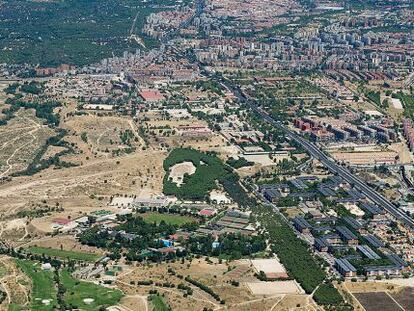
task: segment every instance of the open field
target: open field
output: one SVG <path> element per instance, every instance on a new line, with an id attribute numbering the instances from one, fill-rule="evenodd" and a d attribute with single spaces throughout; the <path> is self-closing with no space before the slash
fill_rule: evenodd
<path id="1" fill-rule="evenodd" d="M 168 224 L 175 225 L 181 225 L 187 223 L 195 222 L 197 220 L 194 218 L 186 216 L 175 215 L 169 214 L 151 213 L 147 213 L 142 215 L 142 216 L 146 222 L 152 223 L 154 222 L 159 223 L 163 221 Z"/>
<path id="2" fill-rule="evenodd" d="M 107 116 L 84 115 L 80 116 L 75 116 L 67 118 L 61 126 L 68 130 L 70 134 L 65 138 L 70 142 L 74 143 L 82 150 L 84 155 L 82 160 L 94 157 L 111 157 L 126 153 L 130 153 L 132 150 L 141 146 L 140 138 L 137 132 L 134 124 L 131 119 L 117 116 Z"/>
<path id="3" fill-rule="evenodd" d="M 345 282 L 337 286 L 349 300 L 353 302 L 354 308 L 356 311 L 363 310 L 367 311 L 380 309 L 401 311 L 402 310 L 412 310 L 414 303 L 414 298 L 413 294 L 414 290 L 412 287 L 412 280 L 407 279 L 398 279 L 394 280 L 385 280 L 370 282 Z M 407 282 L 402 282 L 399 285 L 399 281 L 403 281 L 407 280 Z"/>
<path id="4" fill-rule="evenodd" d="M 5 100 L 9 97 L 7 96 L 9 95 L 5 94 L 4 90 L 8 85 L 8 83 L 1 83 L 0 81 L 0 120 L 4 117 L 4 113 L 3 115 L 2 110 L 9 107 L 9 105 L 5 104 Z"/>
<path id="5" fill-rule="evenodd" d="M 170 168 L 169 177 L 170 178 L 171 178 L 173 182 L 177 184 L 177 186 L 181 185 L 183 183 L 185 174 L 186 175 L 191 175 L 195 173 L 196 169 L 196 168 L 192 162 L 185 162 L 177 164 Z"/>
<path id="6" fill-rule="evenodd" d="M 248 282 L 247 285 L 252 294 L 255 295 L 271 296 L 285 294 L 299 294 L 303 292 L 298 284 L 294 281 L 279 281 L 277 282 Z"/>
<path id="7" fill-rule="evenodd" d="M 244 283 L 249 282 L 257 282 L 253 268 L 248 260 L 234 261 L 220 264 L 215 258 L 209 263 L 203 259 L 195 259 L 191 261 L 170 263 L 163 265 L 140 265 L 120 275 L 117 281 L 117 286 L 129 296 L 137 295 L 141 296 L 148 295 L 149 289 L 155 289 L 164 296 L 165 301 L 174 310 L 183 310 L 194 311 L 201 310 L 205 307 L 215 309 L 223 306 L 228 310 L 287 310 L 300 304 L 303 310 L 319 310 L 309 296 L 302 294 L 281 294 L 261 296 L 254 296 Z M 178 276 L 188 276 L 207 286 L 219 295 L 221 299 L 225 300 L 225 306 L 221 305 L 208 294 Z M 184 291 L 177 288 L 180 283 L 188 286 L 193 290 L 193 294 L 183 298 Z M 137 286 L 136 281 L 152 280 L 154 285 L 146 286 Z M 176 287 L 164 287 L 156 285 L 156 283 L 173 283 Z M 240 282 L 239 286 L 230 285 L 231 280 Z M 168 273 L 169 269 L 175 271 L 175 275 Z"/>
<path id="8" fill-rule="evenodd" d="M 0 177 L 8 176 L 13 173 L 24 170 L 35 157 L 40 148 L 45 144 L 47 139 L 55 134 L 55 131 L 44 125 L 42 121 L 35 116 L 33 110 L 20 109 L 12 119 L 5 125 L 0 127 Z"/>
<path id="9" fill-rule="evenodd" d="M 201 137 L 181 136 L 176 129 L 180 126 L 196 125 L 207 126 L 206 122 L 193 117 L 183 120 L 173 119 L 175 120 L 163 120 L 159 114 L 150 111 L 150 112 L 143 114 L 143 117 L 148 118 L 148 121 L 143 122 L 142 126 L 145 130 L 145 135 L 149 142 L 150 147 L 156 149 L 183 147 L 188 147 L 203 151 L 215 151 L 221 156 L 223 160 L 226 160 L 228 156 L 233 155 L 239 151 L 232 146 L 228 146 L 227 141 L 221 136 L 214 132 L 209 135 Z"/>
<path id="10" fill-rule="evenodd" d="M 375 311 L 379 310 L 386 311 L 403 311 L 403 309 L 399 307 L 396 303 L 387 293 L 383 292 L 373 292 L 371 293 L 354 293 L 354 295 L 358 300 L 362 304 L 366 311 Z"/>
<path id="11" fill-rule="evenodd" d="M 77 260 L 82 261 L 89 261 L 93 262 L 99 259 L 101 256 L 97 254 L 87 253 L 83 253 L 79 252 L 62 250 L 58 249 L 39 247 L 32 246 L 28 248 L 27 247 L 27 251 L 32 252 L 31 253 L 54 257 L 65 259 Z"/>
<path id="12" fill-rule="evenodd" d="M 30 284 L 30 279 L 18 269 L 14 260 L 8 257 L 2 256 L 0 259 L 0 268 L 1 274 L 0 279 L 0 283 L 7 294 L 7 297 L 4 302 L 0 306 L 0 310 L 21 310 L 29 310 L 29 299 L 28 294 L 29 294 L 27 286 Z"/>
<path id="13" fill-rule="evenodd" d="M 17 247 L 27 248 L 36 247 L 42 249 L 50 249 L 61 250 L 68 252 L 87 254 L 94 256 L 100 257 L 104 254 L 103 250 L 95 247 L 80 244 L 73 235 L 60 235 L 58 236 L 36 236 L 36 239 L 30 242 L 21 241 L 16 244 Z"/>
<path id="14" fill-rule="evenodd" d="M 401 306 L 406 310 L 414 310 L 414 288 L 410 287 L 406 287 L 401 289 L 394 293 L 390 294 L 392 298 L 396 300 L 400 306 Z"/>
<path id="15" fill-rule="evenodd" d="M 0 203 L 3 208 L 3 215 L 9 215 L 28 207 L 33 203 L 38 204 L 42 199 L 53 205 L 58 202 L 64 207 L 64 212 L 58 217 L 78 216 L 91 211 L 105 207 L 111 195 L 122 194 L 140 195 L 144 193 L 148 196 L 152 194 L 161 194 L 162 181 L 164 174 L 162 166 L 164 155 L 159 152 L 147 150 L 126 155 L 116 159 L 94 159 L 80 166 L 57 170 L 49 169 L 30 177 L 26 176 L 15 178 L 11 181 L 0 185 Z M 37 228 L 42 231 L 50 232 L 50 220 L 45 222 L 41 219 L 35 219 L 34 223 Z M 59 214 L 55 214 L 52 219 Z"/>

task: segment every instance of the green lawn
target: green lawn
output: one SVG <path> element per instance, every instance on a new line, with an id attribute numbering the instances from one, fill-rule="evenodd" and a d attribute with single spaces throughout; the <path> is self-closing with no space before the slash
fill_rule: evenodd
<path id="1" fill-rule="evenodd" d="M 27 250 L 32 253 L 37 254 L 60 258 L 65 259 L 69 259 L 83 261 L 88 261 L 93 262 L 98 260 L 101 256 L 97 254 L 87 253 L 78 252 L 72 251 L 68 251 L 57 249 L 48 248 L 40 247 L 29 247 Z"/>
<path id="2" fill-rule="evenodd" d="M 94 311 L 98 311 L 101 306 L 106 307 L 117 304 L 123 295 L 121 291 L 100 286 L 93 283 L 82 281 L 77 280 L 73 278 L 70 274 L 68 270 L 64 269 L 61 273 L 61 281 L 66 290 L 65 296 L 64 298 L 66 303 L 73 306 L 83 310 Z M 84 303 L 83 299 L 87 298 L 94 299 L 94 302 L 88 305 Z"/>
<path id="3" fill-rule="evenodd" d="M 150 298 L 151 298 L 151 302 L 153 306 L 153 310 L 156 311 L 168 311 L 170 310 L 168 306 L 161 296 L 157 295 L 151 295 Z"/>
<path id="4" fill-rule="evenodd" d="M 9 305 L 8 306 L 7 311 L 21 311 L 25 310 L 23 311 L 30 310 L 27 308 L 23 308 L 23 307 L 16 304 L 11 304 Z"/>
<path id="5" fill-rule="evenodd" d="M 17 259 L 16 262 L 18 267 L 32 280 L 31 303 L 31 310 L 44 311 L 54 310 L 53 306 L 56 302 L 56 290 L 54 285 L 53 276 L 53 272 L 49 271 L 44 271 L 40 269 L 40 264 L 35 264 L 34 262 L 25 260 L 21 260 Z M 47 299 L 51 301 L 51 305 L 47 306 L 42 303 L 42 299 Z M 22 308 L 14 305 L 10 310 L 19 310 Z"/>
<path id="6" fill-rule="evenodd" d="M 148 213 L 143 215 L 142 216 L 146 222 L 151 223 L 156 222 L 157 224 L 163 221 L 168 224 L 173 225 L 182 225 L 186 223 L 191 223 L 196 221 L 194 218 L 186 216 L 168 214 L 152 213 Z"/>

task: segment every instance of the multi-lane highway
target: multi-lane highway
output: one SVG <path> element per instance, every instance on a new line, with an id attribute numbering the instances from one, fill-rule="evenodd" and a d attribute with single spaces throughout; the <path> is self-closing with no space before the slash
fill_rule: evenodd
<path id="1" fill-rule="evenodd" d="M 296 133 L 280 122 L 275 120 L 259 107 L 258 103 L 253 99 L 246 97 L 238 87 L 233 85 L 230 81 L 224 79 L 220 79 L 220 83 L 230 90 L 238 99 L 246 104 L 255 111 L 266 121 L 284 132 L 286 136 L 298 142 L 302 147 L 308 151 L 310 155 L 325 165 L 333 174 L 337 174 L 353 186 L 368 198 L 378 205 L 383 208 L 389 213 L 412 229 L 414 229 L 414 219 L 413 219 L 401 210 L 390 201 L 369 186 L 357 177 L 346 168 L 336 163 L 333 159 L 328 156 L 315 145 Z M 211 74 L 208 75 L 212 78 Z"/>

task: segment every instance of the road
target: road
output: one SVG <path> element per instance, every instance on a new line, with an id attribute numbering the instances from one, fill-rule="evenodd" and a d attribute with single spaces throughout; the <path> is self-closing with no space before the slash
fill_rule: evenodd
<path id="1" fill-rule="evenodd" d="M 332 173 L 338 175 L 353 186 L 368 198 L 378 205 L 386 210 L 390 214 L 412 229 L 414 229 L 414 219 L 413 219 L 402 211 L 389 200 L 370 187 L 346 168 L 336 163 L 333 159 L 328 156 L 313 143 L 307 140 L 298 134 L 291 130 L 281 122 L 275 120 L 260 108 L 256 100 L 246 97 L 237 86 L 235 86 L 229 81 L 225 79 L 221 79 L 219 82 L 231 91 L 240 101 L 245 103 L 262 117 L 262 119 L 284 132 L 286 136 L 296 141 L 314 158 L 320 161 Z M 213 78 L 211 73 L 207 73 L 207 75 Z"/>

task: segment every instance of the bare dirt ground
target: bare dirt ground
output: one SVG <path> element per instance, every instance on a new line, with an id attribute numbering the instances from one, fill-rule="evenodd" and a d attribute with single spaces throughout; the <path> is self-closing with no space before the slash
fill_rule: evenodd
<path id="1" fill-rule="evenodd" d="M 162 181 L 164 174 L 162 164 L 165 154 L 159 152 L 147 150 L 137 152 L 114 159 L 95 159 L 81 166 L 56 170 L 51 168 L 32 176 L 24 176 L 16 178 L 9 182 L 0 184 L 0 202 L 3 216 L 11 215 L 30 206 L 30 204 L 42 201 L 52 204 L 58 203 L 64 208 L 66 213 L 74 214 L 81 213 L 86 213 L 106 206 L 110 196 L 118 194 L 128 194 L 133 195 L 144 191 L 150 193 L 161 193 Z"/>
<path id="2" fill-rule="evenodd" d="M 120 305 L 128 310 L 141 311 L 148 311 L 148 309 L 147 296 L 133 295 L 128 295 L 124 297 L 120 301 L 119 305 Z"/>
<path id="3" fill-rule="evenodd" d="M 9 105 L 5 104 L 6 98 L 7 100 L 8 96 L 9 95 L 5 94 L 4 90 L 8 85 L 8 83 L 0 83 L 0 119 L 3 118 L 4 114 L 3 115 L 2 110 L 9 107 Z"/>
<path id="4" fill-rule="evenodd" d="M 146 136 L 150 143 L 151 148 L 164 150 L 167 148 L 169 149 L 177 147 L 189 147 L 203 151 L 216 151 L 222 159 L 226 160 L 229 156 L 234 154 L 237 150 L 228 145 L 225 139 L 216 133 L 212 133 L 209 135 L 202 137 L 183 137 L 177 130 L 178 126 L 195 125 L 207 126 L 206 122 L 193 117 L 179 120 L 175 119 L 167 120 L 158 113 L 150 111 L 142 116 L 146 120 L 142 125 L 146 132 Z"/>
<path id="5" fill-rule="evenodd" d="M 169 177 L 173 179 L 171 180 L 178 185 L 182 184 L 184 179 L 184 175 L 191 175 L 195 173 L 196 172 L 196 168 L 192 162 L 184 162 L 175 165 L 171 168 L 169 173 Z"/>
<path id="6" fill-rule="evenodd" d="M 175 136 L 168 137 L 160 135 L 160 139 L 151 136 L 148 147 L 138 132 L 138 124 L 129 117 L 111 115 L 99 116 L 90 114 L 86 115 L 75 115 L 76 103 L 66 103 L 59 110 L 61 117 L 61 127 L 69 132 L 63 139 L 73 146 L 75 153 L 61 157 L 61 160 L 73 163 L 79 166 L 58 169 L 51 167 L 32 176 L 13 177 L 11 181 L 0 182 L 0 218 L 9 219 L 21 210 L 28 210 L 43 203 L 53 206 L 57 204 L 65 209 L 62 212 L 31 220 L 28 225 L 15 232 L 9 231 L 3 233 L 3 238 L 9 234 L 13 235 L 13 240 L 18 241 L 23 237 L 36 236 L 42 236 L 42 233 L 51 232 L 51 219 L 58 217 L 76 217 L 98 209 L 106 208 L 111 196 L 118 195 L 135 195 L 147 197 L 162 194 L 162 181 L 165 173 L 162 164 L 172 146 L 189 146 L 197 149 L 223 151 L 221 155 L 225 160 L 228 147 L 221 136 L 216 135 L 206 138 L 187 138 Z M 38 132 L 44 128 L 31 119 L 32 121 L 16 123 L 17 117 L 10 124 L 26 134 L 29 126 Z M 121 134 L 129 131 L 130 142 L 129 146 L 124 145 L 121 140 Z M 46 157 L 61 151 L 59 147 L 50 147 L 46 152 Z M 113 154 L 113 150 L 123 150 L 130 146 L 134 147 L 132 152 Z M 158 120 L 157 122 L 171 122 L 188 124 L 189 120 L 173 121 Z M 161 139 L 165 139 L 170 147 L 159 147 Z M 20 118 L 27 118 L 30 111 L 22 110 Z M 30 152 L 35 153 L 40 145 L 35 147 L 31 144 Z M 7 162 L 3 167 L 3 172 L 9 169 Z M 13 132 L 3 135 L 5 140 L 7 135 L 17 135 Z M 6 163 L 9 157 L 2 154 Z M 10 137 L 4 143 L 10 144 Z M 201 122 L 195 118 L 194 122 Z M 82 133 L 86 133 L 83 140 Z"/>
<path id="7" fill-rule="evenodd" d="M 414 291 L 412 287 L 407 287 L 399 284 L 398 280 L 385 280 L 381 281 L 361 282 L 356 283 L 352 282 L 345 282 L 337 286 L 347 299 L 353 303 L 355 310 L 376 310 L 379 308 L 386 310 L 401 310 L 405 311 L 412 310 L 411 306 L 414 306 L 414 300 L 413 295 Z"/>
<path id="8" fill-rule="evenodd" d="M 120 275 L 116 284 L 129 295 L 146 296 L 151 289 L 156 289 L 161 294 L 173 310 L 201 310 L 205 307 L 217 310 L 288 310 L 299 305 L 304 310 L 315 310 L 315 303 L 306 295 L 284 295 L 254 296 L 244 282 L 256 281 L 253 269 L 248 261 L 243 260 L 220 264 L 217 260 L 213 259 L 211 264 L 204 259 L 195 259 L 191 261 L 169 263 L 160 265 L 139 265 Z M 225 305 L 220 304 L 208 294 L 184 280 L 185 275 L 208 286 L 219 295 L 221 299 L 225 300 Z M 176 287 L 181 283 L 193 289 L 193 295 L 183 296 L 184 292 Z M 154 285 L 146 286 L 137 286 L 136 281 L 152 280 Z M 174 283 L 175 287 L 163 287 L 155 283 L 169 283 Z M 239 286 L 230 285 L 231 280 L 240 282 Z M 169 274 L 168 269 L 175 270 L 175 275 Z"/>
<path id="9" fill-rule="evenodd" d="M 81 157 L 79 154 L 75 157 L 68 157 L 68 159 L 84 161 L 94 158 L 110 158 L 123 153 L 130 147 L 141 149 L 141 142 L 135 126 L 130 117 L 112 116 L 99 116 L 91 114 L 89 115 L 75 116 L 67 117 L 61 126 L 69 131 L 69 135 L 65 136 L 65 140 L 76 145 L 81 151 Z M 127 132 L 132 133 L 129 146 L 122 140 L 121 136 Z"/>
<path id="10" fill-rule="evenodd" d="M 43 123 L 40 119 L 36 118 L 33 110 L 20 109 L 12 119 L 4 126 L 0 126 L 0 177 L 9 176 L 11 173 L 20 171 L 26 169 L 28 165 L 34 158 L 40 147 L 44 145 L 47 139 L 54 134 L 54 131 L 45 125 Z"/>
<path id="11" fill-rule="evenodd" d="M 0 310 L 7 310 L 7 306 L 10 304 L 27 305 L 29 304 L 29 297 L 30 279 L 21 272 L 16 266 L 13 260 L 10 257 L 2 256 L 0 258 L 0 283 L 5 291 L 7 295 L 7 297 L 4 302 L 0 306 Z"/>
<path id="12" fill-rule="evenodd" d="M 20 247 L 27 247 L 34 246 L 47 248 L 60 249 L 67 251 L 72 251 L 84 253 L 88 253 L 99 254 L 101 255 L 105 253 L 102 249 L 86 245 L 83 245 L 76 241 L 75 237 L 68 235 L 60 235 L 55 237 L 47 236 L 30 242 L 17 244 Z"/>
<path id="13" fill-rule="evenodd" d="M 403 163 L 412 163 L 413 159 L 413 158 L 412 154 L 408 148 L 407 144 L 404 142 L 401 142 L 397 143 L 391 144 L 389 148 L 394 151 L 398 153 L 400 162 Z"/>

